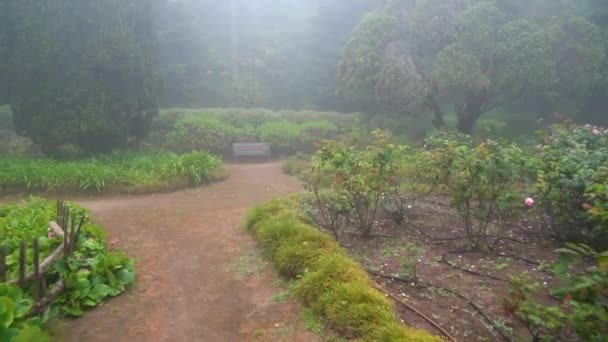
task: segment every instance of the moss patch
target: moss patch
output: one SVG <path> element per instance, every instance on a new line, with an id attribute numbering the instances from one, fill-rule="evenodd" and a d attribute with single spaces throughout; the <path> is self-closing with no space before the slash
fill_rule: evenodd
<path id="1" fill-rule="evenodd" d="M 285 201 L 277 200 L 250 209 L 245 220 L 245 228 L 255 235 L 263 250 L 264 255 L 270 259 L 280 274 L 291 279 L 291 293 L 307 306 L 307 311 L 322 319 L 324 324 L 346 338 L 368 341 L 442 341 L 426 332 L 404 326 L 398 321 L 391 302 L 381 293 L 375 289 L 365 271 L 343 251 L 332 238 L 307 223 L 306 217 L 297 210 L 296 202 L 293 198 Z"/>

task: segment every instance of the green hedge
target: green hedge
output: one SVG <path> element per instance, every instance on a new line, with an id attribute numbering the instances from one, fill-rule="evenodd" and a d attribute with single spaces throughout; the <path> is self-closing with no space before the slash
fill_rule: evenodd
<path id="1" fill-rule="evenodd" d="M 347 255 L 332 238 L 307 223 L 306 217 L 297 210 L 297 200 L 277 200 L 252 208 L 247 214 L 245 224 L 246 229 L 254 234 L 263 249 L 264 255 L 273 261 L 275 267 L 280 274 L 292 280 L 292 292 L 333 330 L 346 337 L 366 341 L 442 341 L 426 332 L 404 326 L 397 320 L 392 303 L 381 293 L 375 289 L 365 271 Z"/>

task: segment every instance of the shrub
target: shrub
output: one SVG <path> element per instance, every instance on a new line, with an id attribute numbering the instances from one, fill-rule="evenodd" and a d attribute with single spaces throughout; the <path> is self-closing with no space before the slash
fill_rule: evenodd
<path id="1" fill-rule="evenodd" d="M 169 132 L 168 137 L 168 145 L 175 150 L 183 152 L 196 150 L 199 151 L 207 151 L 217 153 L 222 153 L 226 151 L 234 140 L 236 135 L 236 130 L 232 127 L 223 123 L 210 115 L 190 115 L 178 120 L 173 131 Z"/>
<path id="2" fill-rule="evenodd" d="M 301 139 L 300 133 L 301 134 L 299 126 L 295 124 L 284 121 L 279 122 L 268 122 L 261 125 L 257 129 L 259 137 L 262 142 L 270 144 L 273 153 L 280 154 L 290 154 L 295 152 Z"/>
<path id="3" fill-rule="evenodd" d="M 298 154 L 289 157 L 284 160 L 282 166 L 283 171 L 287 174 L 299 177 L 303 177 L 306 172 L 310 169 L 310 156 L 298 153 Z"/>
<path id="4" fill-rule="evenodd" d="M 451 206 L 457 210 L 465 228 L 470 247 L 474 249 L 492 249 L 502 233 L 504 221 L 514 215 L 514 209 L 517 203 L 521 203 L 521 190 L 517 185 L 524 178 L 527 160 L 521 149 L 514 144 L 503 141 L 487 140 L 475 146 L 469 137 L 459 134 L 455 136 L 443 133 L 439 133 L 428 138 L 427 146 L 435 147 L 432 156 L 436 161 L 435 168 L 439 171 L 438 180 L 446 187 L 451 202 Z M 489 240 L 494 237 L 493 243 Z"/>
<path id="5" fill-rule="evenodd" d="M 303 214 L 297 209 L 302 205 L 296 200 L 292 199 L 288 201 L 277 200 L 250 209 L 246 217 L 246 228 L 254 233 L 265 252 L 280 273 L 292 279 L 291 292 L 316 314 L 323 318 L 328 326 L 346 337 L 366 341 L 441 341 L 425 332 L 405 327 L 398 323 L 391 303 L 379 292 L 373 288 L 367 275 L 330 237 L 307 224 Z"/>
<path id="6" fill-rule="evenodd" d="M 334 137 L 337 135 L 338 129 L 336 125 L 328 121 L 322 120 L 318 121 L 312 121 L 306 122 L 300 125 L 301 135 L 301 141 L 302 145 L 300 149 L 307 151 L 315 151 L 315 144 L 319 144 L 323 140 L 329 139 Z"/>
<path id="7" fill-rule="evenodd" d="M 584 241 L 594 244 L 602 243 L 608 236 L 608 225 L 605 218 L 607 205 L 605 169 L 608 164 L 608 130 L 596 127 L 565 124 L 556 126 L 546 135 L 538 149 L 538 180 L 536 186 L 539 206 L 543 212 L 544 225 L 558 238 L 565 241 Z"/>
<path id="8" fill-rule="evenodd" d="M 334 175 L 330 186 L 335 195 L 326 198 L 333 202 L 338 198 L 340 206 L 325 202 L 321 196 L 319 186 L 314 178 L 309 187 L 315 195 L 318 203 L 319 210 L 323 213 L 325 209 L 332 210 L 334 209 L 347 215 L 352 214 L 362 234 L 366 236 L 370 235 L 382 197 L 389 189 L 389 181 L 394 177 L 397 165 L 396 161 L 402 148 L 389 143 L 390 137 L 382 131 L 374 131 L 374 141 L 364 149 L 342 143 L 327 141 L 312 159 L 313 171 L 319 174 L 324 173 Z M 337 216 L 337 212 L 327 214 L 331 216 Z"/>

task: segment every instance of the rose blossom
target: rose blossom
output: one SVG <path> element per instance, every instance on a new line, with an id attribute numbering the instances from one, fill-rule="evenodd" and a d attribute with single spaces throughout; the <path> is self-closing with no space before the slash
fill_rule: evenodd
<path id="1" fill-rule="evenodd" d="M 529 197 L 527 198 L 526 198 L 524 202 L 526 206 L 530 208 L 533 207 L 534 203 L 534 199 L 530 197 Z"/>

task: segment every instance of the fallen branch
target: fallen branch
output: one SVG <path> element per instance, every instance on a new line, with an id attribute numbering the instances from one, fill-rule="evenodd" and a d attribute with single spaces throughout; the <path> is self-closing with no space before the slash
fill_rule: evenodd
<path id="1" fill-rule="evenodd" d="M 429 323 L 435 328 L 443 335 L 449 340 L 453 342 L 457 342 L 457 340 L 452 336 L 436 322 L 418 310 L 414 307 L 402 300 L 390 292 L 386 290 L 383 286 L 377 283 L 373 283 L 376 288 L 392 298 L 394 300 L 407 307 L 407 308 L 415 313 Z"/>
<path id="2" fill-rule="evenodd" d="M 64 232 L 62 228 L 55 222 L 50 220 L 49 227 L 55 234 L 61 238 L 63 238 L 65 233 Z"/>
<path id="3" fill-rule="evenodd" d="M 47 293 L 41 300 L 34 304 L 28 313 L 28 317 L 34 316 L 38 314 L 51 304 L 54 299 L 64 290 L 65 286 L 65 281 L 61 278 Z"/>

